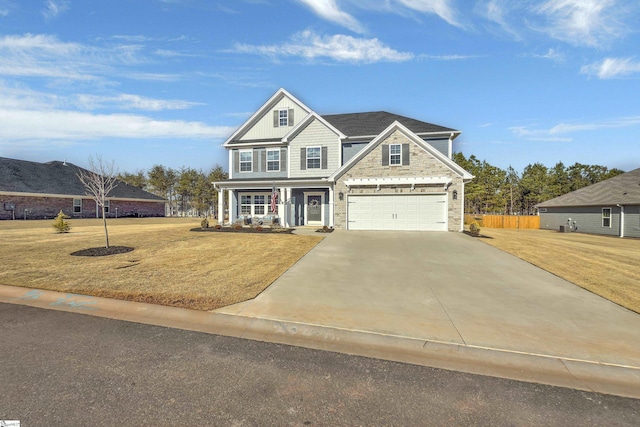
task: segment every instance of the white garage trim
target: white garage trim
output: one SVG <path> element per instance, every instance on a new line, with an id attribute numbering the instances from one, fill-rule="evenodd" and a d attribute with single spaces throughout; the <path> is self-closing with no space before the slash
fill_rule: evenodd
<path id="1" fill-rule="evenodd" d="M 411 185 L 412 189 L 417 185 L 443 185 L 445 189 L 452 183 L 452 179 L 448 177 L 400 177 L 398 178 L 360 178 L 354 179 L 354 178 L 345 180 L 344 182 L 347 187 L 356 186 L 375 186 L 377 187 L 387 185 Z"/>
<path id="2" fill-rule="evenodd" d="M 448 231 L 448 201 L 447 193 L 395 193 L 391 194 L 347 194 L 347 230 L 394 230 L 417 231 Z"/>

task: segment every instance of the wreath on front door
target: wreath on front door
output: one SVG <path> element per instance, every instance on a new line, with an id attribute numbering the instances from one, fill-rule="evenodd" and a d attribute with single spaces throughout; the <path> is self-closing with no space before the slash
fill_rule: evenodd
<path id="1" fill-rule="evenodd" d="M 315 207 L 316 207 L 320 204 L 319 203 L 317 199 L 314 199 L 310 201 L 310 206 Z"/>

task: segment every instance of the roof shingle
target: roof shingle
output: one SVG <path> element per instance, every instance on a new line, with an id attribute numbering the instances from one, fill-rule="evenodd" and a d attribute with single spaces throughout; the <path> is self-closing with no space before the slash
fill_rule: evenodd
<path id="1" fill-rule="evenodd" d="M 423 133 L 435 133 L 440 132 L 444 133 L 455 132 L 459 132 L 457 130 L 425 122 L 384 111 L 378 111 L 376 112 L 353 113 L 345 114 L 325 115 L 321 116 L 329 123 L 341 132 L 348 137 L 375 136 L 379 134 L 395 121 L 399 122 L 413 132 L 419 135 Z"/>
<path id="2" fill-rule="evenodd" d="M 580 206 L 612 206 L 617 204 L 624 205 L 640 205 L 640 168 L 614 177 L 606 180 L 560 196 L 537 205 L 539 207 L 557 207 Z"/>
<path id="3" fill-rule="evenodd" d="M 50 194 L 77 196 L 86 196 L 86 190 L 77 176 L 79 170 L 83 169 L 71 163 L 56 161 L 41 163 L 0 157 L 0 191 L 7 192 Z M 163 201 L 163 198 L 141 189 L 119 181 L 108 197 L 116 198 L 141 199 L 152 201 Z"/>

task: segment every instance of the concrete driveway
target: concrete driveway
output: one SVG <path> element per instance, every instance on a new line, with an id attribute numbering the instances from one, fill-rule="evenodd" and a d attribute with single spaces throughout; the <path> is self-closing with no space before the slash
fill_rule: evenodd
<path id="1" fill-rule="evenodd" d="M 640 316 L 525 262 L 466 235 L 454 233 L 363 232 L 336 230 L 254 300 L 217 310 L 218 312 L 255 318 L 324 326 L 343 329 L 512 352 L 564 358 L 640 369 Z"/>

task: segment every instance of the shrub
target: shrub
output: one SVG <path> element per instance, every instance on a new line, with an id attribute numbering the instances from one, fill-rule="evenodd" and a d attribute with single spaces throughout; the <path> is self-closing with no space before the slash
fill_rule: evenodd
<path id="1" fill-rule="evenodd" d="M 243 228 L 241 224 L 235 224 L 233 227 L 233 229 L 237 230 L 241 230 Z"/>
<path id="2" fill-rule="evenodd" d="M 208 228 L 209 226 L 209 222 L 207 218 L 206 217 L 202 219 L 201 224 L 201 228 L 204 229 Z"/>
<path id="3" fill-rule="evenodd" d="M 480 234 L 480 227 L 477 221 L 475 221 L 470 224 L 470 234 L 473 236 L 479 236 Z"/>
<path id="4" fill-rule="evenodd" d="M 65 220 L 70 218 L 70 217 L 64 214 L 64 213 L 61 209 L 60 211 L 57 215 L 53 224 L 53 226 L 58 232 L 59 233 L 65 233 L 69 232 L 70 228 L 69 222 Z"/>
<path id="5" fill-rule="evenodd" d="M 217 230 L 221 230 L 222 229 L 222 225 L 218 224 L 217 224 L 213 227 Z"/>
<path id="6" fill-rule="evenodd" d="M 263 227 L 259 225 L 256 228 L 255 226 L 255 230 L 258 232 L 262 232 L 263 231 Z"/>

